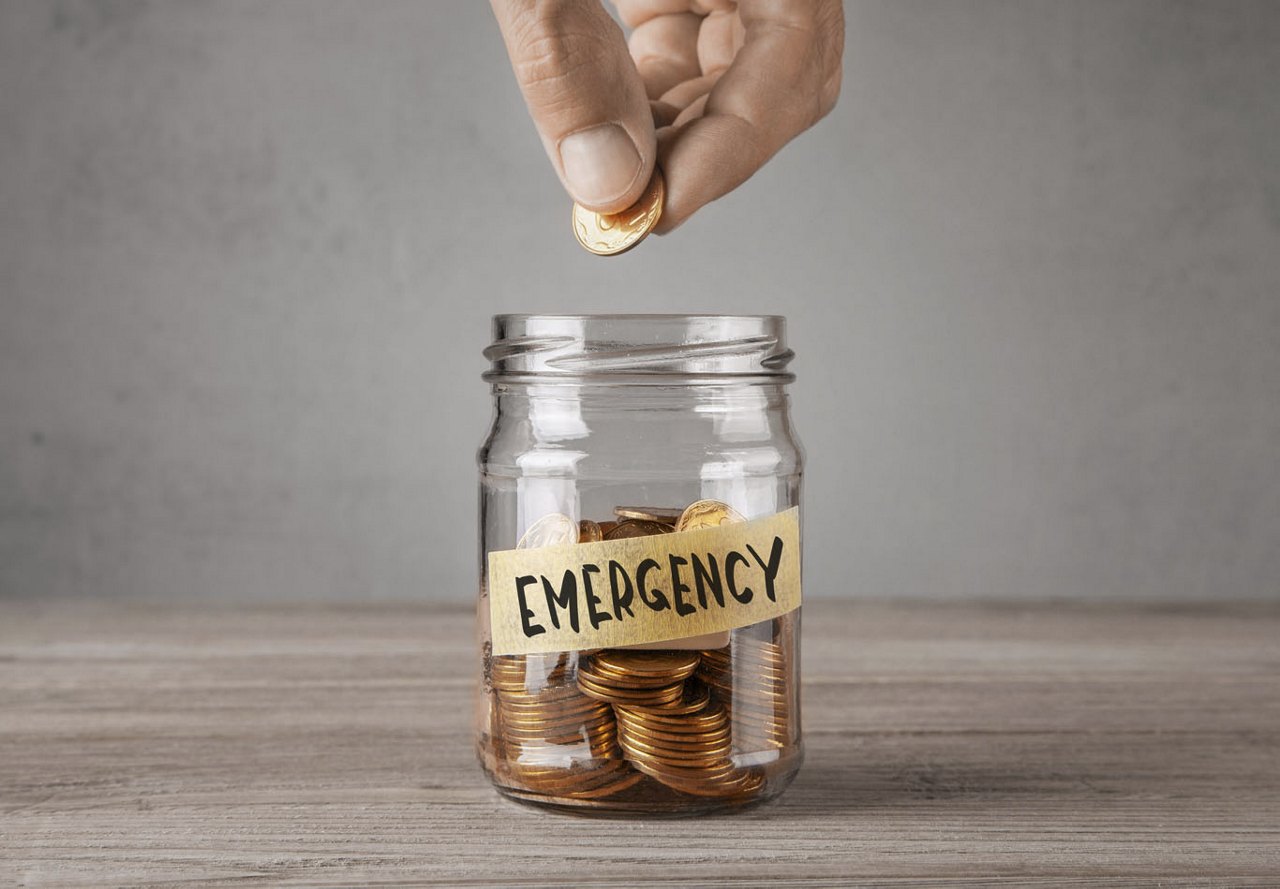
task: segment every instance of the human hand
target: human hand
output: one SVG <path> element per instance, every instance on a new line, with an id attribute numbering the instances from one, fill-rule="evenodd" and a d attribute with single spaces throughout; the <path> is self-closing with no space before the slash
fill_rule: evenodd
<path id="1" fill-rule="evenodd" d="M 571 198 L 590 210 L 612 214 L 628 207 L 639 198 L 659 162 L 666 182 L 666 204 L 656 232 L 670 232 L 701 207 L 739 186 L 790 140 L 825 116 L 833 108 L 840 90 L 844 26 L 841 0 L 612 0 L 632 32 L 629 41 L 597 0 L 492 0 L 517 79 L 548 155 Z"/>

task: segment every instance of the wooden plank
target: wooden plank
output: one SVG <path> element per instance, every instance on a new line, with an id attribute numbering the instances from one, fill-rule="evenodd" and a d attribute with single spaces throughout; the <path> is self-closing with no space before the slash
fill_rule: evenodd
<path id="1" fill-rule="evenodd" d="M 821 601 L 806 606 L 804 651 L 807 763 L 792 789 L 772 806 L 731 816 L 682 821 L 581 819 L 553 815 L 500 800 L 475 766 L 469 719 L 476 648 L 468 609 L 401 606 L 225 606 L 0 602 L 0 885 L 604 885 L 919 885 L 1280 886 L 1280 607 L 1264 604 L 1194 608 L 1051 605 L 856 604 Z"/>

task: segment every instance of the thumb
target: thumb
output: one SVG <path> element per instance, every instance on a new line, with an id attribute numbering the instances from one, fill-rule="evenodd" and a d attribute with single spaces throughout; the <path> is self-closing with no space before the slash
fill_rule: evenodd
<path id="1" fill-rule="evenodd" d="M 567 191 L 580 205 L 598 212 L 618 212 L 638 200 L 653 173 L 656 154 L 656 137 L 646 92 L 620 29 L 597 0 L 491 0 L 519 85 L 549 157 Z"/>

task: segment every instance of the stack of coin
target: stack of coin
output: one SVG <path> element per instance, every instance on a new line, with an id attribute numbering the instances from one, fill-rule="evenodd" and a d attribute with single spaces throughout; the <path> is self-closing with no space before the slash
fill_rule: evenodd
<path id="1" fill-rule="evenodd" d="M 693 675 L 700 662 L 698 652 L 603 650 L 579 664 L 577 675 L 578 688 L 584 695 L 609 704 L 657 707 L 677 703 L 684 692 L 684 680 Z"/>
<path id="2" fill-rule="evenodd" d="M 651 520 L 629 518 L 613 523 L 605 534 L 604 539 L 613 540 L 649 536 L 670 533 L 675 529 L 672 525 Z"/>
<path id="3" fill-rule="evenodd" d="M 647 521 L 670 526 L 674 528 L 684 511 L 677 508 L 622 506 L 617 506 L 613 510 L 619 521 L 628 520 L 636 520 Z"/>
<path id="4" fill-rule="evenodd" d="M 739 634 L 728 648 L 703 652 L 697 676 L 710 687 L 716 700 L 722 702 L 728 711 L 733 729 L 734 752 L 750 752 L 769 747 L 783 748 L 790 743 L 791 719 L 789 667 L 783 646 L 775 642 L 762 642 Z"/>
<path id="5" fill-rule="evenodd" d="M 573 800 L 602 800 L 633 787 L 655 791 L 746 801 L 759 794 L 766 780 L 760 769 L 737 766 L 734 756 L 787 745 L 789 732 L 787 643 L 783 640 L 763 642 L 735 632 L 730 648 L 707 651 L 619 649 L 491 658 L 490 671 L 496 697 L 495 744 L 506 778 L 519 790 Z M 630 538 L 712 527 L 746 520 L 722 501 L 700 500 L 683 509 L 618 506 L 613 521 L 574 520 L 560 514 L 549 514 L 531 525 L 519 544 L 519 549 Z"/>
<path id="6" fill-rule="evenodd" d="M 690 682 L 691 688 L 680 702 L 659 707 L 631 707 L 614 704 L 618 727 L 618 739 L 625 755 L 635 768 L 667 787 L 686 794 L 718 798 L 748 797 L 759 790 L 765 780 L 758 771 L 738 767 L 732 760 L 732 731 L 726 710 L 712 701 L 705 687 Z"/>
<path id="7" fill-rule="evenodd" d="M 552 655 L 506 656 L 491 659 L 491 682 L 497 697 L 498 751 L 506 777 L 526 789 L 550 795 L 581 799 L 610 795 L 638 783 L 642 776 L 624 761 L 617 743 L 617 725 L 610 707 L 579 692 L 573 678 L 576 655 L 572 653 Z"/>

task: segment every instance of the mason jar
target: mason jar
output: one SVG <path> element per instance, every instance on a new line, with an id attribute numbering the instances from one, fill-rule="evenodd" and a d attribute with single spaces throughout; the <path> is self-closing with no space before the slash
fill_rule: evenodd
<path id="1" fill-rule="evenodd" d="M 478 757 L 499 792 L 518 800 L 566 810 L 604 814 L 687 815 L 733 809 L 774 798 L 791 782 L 802 761 L 799 682 L 800 500 L 803 454 L 791 423 L 786 387 L 793 379 L 783 317 L 687 315 L 501 315 L 493 319 L 493 342 L 485 351 L 494 402 L 493 421 L 478 453 L 480 488 L 479 686 L 476 715 Z"/>

